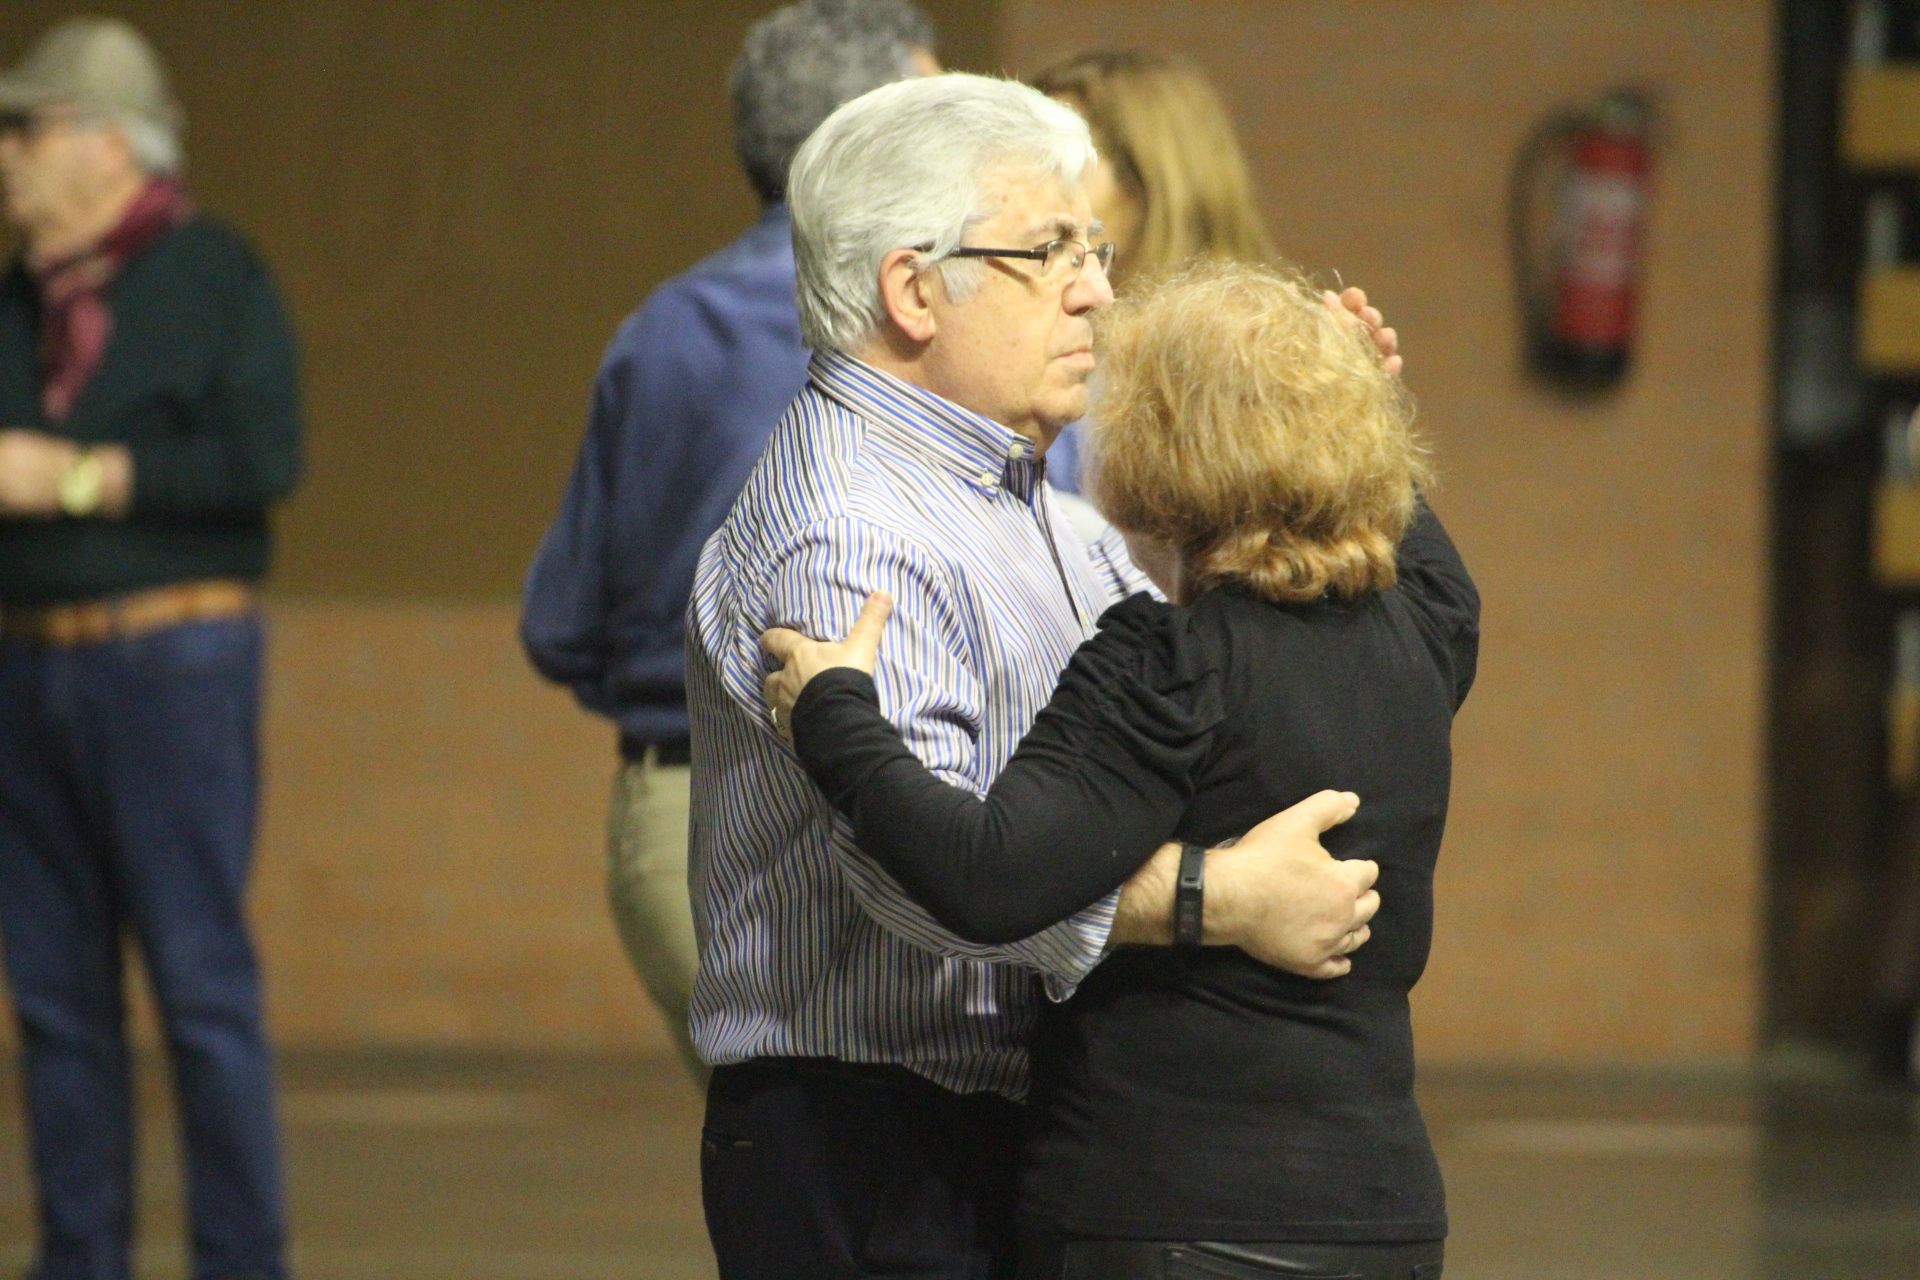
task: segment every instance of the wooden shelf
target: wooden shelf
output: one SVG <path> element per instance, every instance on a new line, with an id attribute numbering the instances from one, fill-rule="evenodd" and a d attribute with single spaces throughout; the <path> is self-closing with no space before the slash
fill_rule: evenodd
<path id="1" fill-rule="evenodd" d="M 1887 267 L 1870 272 L 1862 279 L 1858 340 L 1858 360 L 1864 370 L 1873 374 L 1904 375 L 1920 374 L 1920 266 Z"/>
<path id="2" fill-rule="evenodd" d="M 1895 588 L 1920 588 L 1920 485 L 1884 481 L 1877 489 L 1874 506 L 1874 568 L 1876 578 L 1882 585 Z"/>
<path id="3" fill-rule="evenodd" d="M 1898 792 L 1911 793 L 1920 779 L 1920 689 L 1897 685 L 1887 699 L 1887 764 L 1889 784 Z"/>
<path id="4" fill-rule="evenodd" d="M 1842 114 L 1842 154 L 1855 168 L 1874 169 L 1920 168 L 1920 68 L 1909 64 L 1849 68 L 1845 81 Z"/>

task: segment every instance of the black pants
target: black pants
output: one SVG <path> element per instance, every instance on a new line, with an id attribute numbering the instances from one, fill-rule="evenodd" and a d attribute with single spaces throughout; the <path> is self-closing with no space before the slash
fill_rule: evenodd
<path id="1" fill-rule="evenodd" d="M 1440 1241 L 1407 1244 L 1227 1243 L 1100 1240 L 1062 1241 L 1030 1236 L 1022 1241 L 1021 1280 L 1324 1280 L 1441 1280 L 1444 1242 Z"/>
<path id="2" fill-rule="evenodd" d="M 1015 1170 L 1021 1119 L 1018 1105 L 994 1094 L 956 1095 L 901 1068 L 812 1059 L 761 1059 L 713 1070 L 702 1145 L 703 1205 L 722 1280 L 842 1280 L 855 1277 L 895 1277 L 901 1280 L 1004 1280 L 1013 1274 Z"/>

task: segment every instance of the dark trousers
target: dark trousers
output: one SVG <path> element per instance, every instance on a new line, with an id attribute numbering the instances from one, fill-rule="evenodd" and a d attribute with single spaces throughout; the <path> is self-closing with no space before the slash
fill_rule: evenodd
<path id="1" fill-rule="evenodd" d="M 1422 1280 L 1441 1280 L 1444 1242 L 1434 1241 L 1405 1244 L 1245 1243 L 1102 1240 L 1062 1240 L 1031 1233 L 1022 1241 L 1021 1280 Z"/>
<path id="2" fill-rule="evenodd" d="M 1012 1275 L 1015 1178 L 1021 1116 L 1019 1105 L 993 1094 L 956 1095 L 900 1068 L 810 1059 L 762 1059 L 713 1070 L 701 1153 L 705 1213 L 722 1280 L 841 1280 L 852 1277 L 896 1277 L 900 1280 L 1001 1280 Z"/>
<path id="3" fill-rule="evenodd" d="M 180 1108 L 196 1280 L 233 1276 L 281 1277 L 284 1233 L 279 1145 L 270 1057 L 264 1038 L 257 967 L 242 906 L 255 824 L 262 634 L 257 618 L 186 623 L 128 639 L 59 649 L 0 638 L 0 941 L 22 1039 L 26 1101 L 40 1201 L 40 1280 L 125 1280 L 133 1225 L 133 1119 L 122 983 L 123 937 L 139 946 L 161 1014 Z"/>

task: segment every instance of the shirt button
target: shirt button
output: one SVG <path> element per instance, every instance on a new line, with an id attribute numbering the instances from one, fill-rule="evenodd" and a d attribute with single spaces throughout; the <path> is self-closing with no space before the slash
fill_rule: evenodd
<path id="1" fill-rule="evenodd" d="M 1027 452 L 1027 447 L 1024 441 L 1014 441 L 1009 448 L 1009 458 L 1016 460 L 1024 459 Z"/>
<path id="2" fill-rule="evenodd" d="M 977 479 L 981 485 L 991 488 L 997 486 L 999 477 L 994 472 L 987 470 L 982 470 L 978 475 Z"/>

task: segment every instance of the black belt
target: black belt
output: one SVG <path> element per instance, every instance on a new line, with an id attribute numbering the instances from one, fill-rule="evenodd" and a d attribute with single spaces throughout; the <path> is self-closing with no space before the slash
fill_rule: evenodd
<path id="1" fill-rule="evenodd" d="M 690 741 L 684 739 L 663 741 L 653 741 L 626 734 L 620 736 L 619 748 L 622 759 L 630 763 L 640 763 L 651 749 L 655 754 L 655 763 L 672 767 L 689 765 L 691 760 Z"/>

